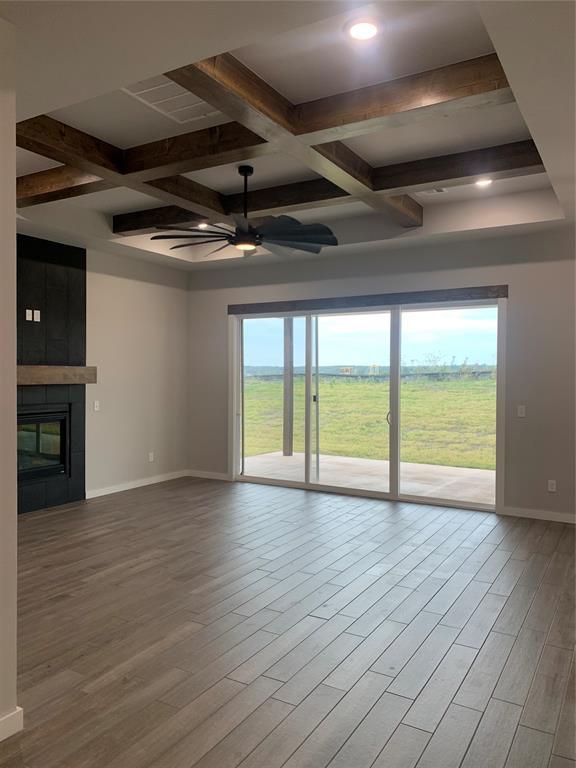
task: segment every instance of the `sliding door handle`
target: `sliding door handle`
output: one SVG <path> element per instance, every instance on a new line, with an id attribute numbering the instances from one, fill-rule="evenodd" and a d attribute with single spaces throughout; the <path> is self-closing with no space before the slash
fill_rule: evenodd
<path id="1" fill-rule="evenodd" d="M 388 411 L 386 416 L 386 420 L 389 426 L 391 426 L 391 413 L 392 412 Z"/>

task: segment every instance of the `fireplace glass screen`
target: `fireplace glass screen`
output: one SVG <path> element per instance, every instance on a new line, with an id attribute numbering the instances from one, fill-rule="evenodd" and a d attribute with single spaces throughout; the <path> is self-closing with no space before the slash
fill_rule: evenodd
<path id="1" fill-rule="evenodd" d="M 24 474 L 38 476 L 62 473 L 66 471 L 65 451 L 66 437 L 66 418 L 61 414 L 44 414 L 40 416 L 32 416 L 20 417 L 18 421 L 18 472 Z"/>

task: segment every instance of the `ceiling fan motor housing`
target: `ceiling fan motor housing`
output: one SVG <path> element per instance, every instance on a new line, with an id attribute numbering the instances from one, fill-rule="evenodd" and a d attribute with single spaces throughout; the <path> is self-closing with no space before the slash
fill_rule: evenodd
<path id="1" fill-rule="evenodd" d="M 262 236 L 250 228 L 250 231 L 246 233 L 236 233 L 230 240 L 230 244 L 236 246 L 240 244 L 250 244 L 256 247 L 262 244 Z"/>

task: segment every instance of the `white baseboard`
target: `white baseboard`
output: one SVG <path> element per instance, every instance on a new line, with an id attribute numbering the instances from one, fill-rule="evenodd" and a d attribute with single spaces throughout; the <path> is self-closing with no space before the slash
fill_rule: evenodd
<path id="1" fill-rule="evenodd" d="M 190 477 L 194 478 L 227 481 L 231 481 L 232 477 L 228 474 L 201 470 L 181 470 L 175 472 L 158 475 L 127 482 L 103 488 L 88 490 L 86 492 L 86 499 L 89 499 L 142 487 L 184 477 Z"/>
<path id="2" fill-rule="evenodd" d="M 557 512 L 524 508 L 518 508 L 505 506 L 496 510 L 497 514 L 508 516 L 521 517 L 556 522 L 572 524 L 576 524 L 576 519 L 572 516 Z"/>
<path id="3" fill-rule="evenodd" d="M 103 488 L 87 490 L 86 497 L 88 499 L 134 489 L 145 486 L 165 482 L 171 480 L 189 476 L 190 474 L 189 470 L 178 471 L 139 479 Z"/>
<path id="4" fill-rule="evenodd" d="M 17 706 L 13 711 L 1 717 L 0 718 L 0 742 L 10 737 L 23 729 L 23 709 Z"/>

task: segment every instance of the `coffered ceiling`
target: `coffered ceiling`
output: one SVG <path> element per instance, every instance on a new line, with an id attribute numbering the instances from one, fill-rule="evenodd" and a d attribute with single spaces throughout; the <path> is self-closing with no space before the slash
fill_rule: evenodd
<path id="1" fill-rule="evenodd" d="M 290 23 L 281 2 L 257 5 L 282 7 L 275 31 L 273 20 L 265 17 L 266 35 L 243 33 L 246 45 L 222 49 L 225 37 L 211 32 L 218 56 L 192 60 L 152 73 L 144 66 L 145 76 L 130 82 L 119 82 L 116 89 L 24 119 L 18 126 L 18 198 L 23 220 L 46 219 L 44 208 L 59 214 L 73 207 L 104 216 L 110 239 L 138 252 L 145 245 L 165 258 L 170 253 L 145 235 L 158 225 L 230 222 L 230 215 L 241 210 L 238 163 L 249 161 L 256 169 L 251 181 L 250 210 L 255 217 L 291 211 L 306 221 L 374 217 L 386 224 L 387 240 L 425 233 L 427 209 L 499 197 L 510 202 L 534 192 L 546 194 L 561 218 L 545 168 L 507 76 L 475 4 L 464 2 L 386 2 L 345 8 L 341 3 L 295 4 Z M 345 30 L 348 22 L 361 16 L 377 19 L 381 32 L 373 42 L 352 41 Z M 490 188 L 479 190 L 474 183 L 482 176 L 494 180 Z M 254 3 L 228 4 L 252 12 Z M 189 263 L 207 263 L 191 254 Z M 201 7 L 204 3 L 174 3 Z"/>

